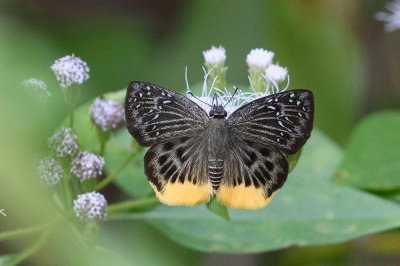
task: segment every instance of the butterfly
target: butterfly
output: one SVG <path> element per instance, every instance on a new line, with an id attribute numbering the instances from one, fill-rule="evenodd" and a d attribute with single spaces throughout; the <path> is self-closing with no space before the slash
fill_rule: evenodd
<path id="1" fill-rule="evenodd" d="M 134 81 L 129 84 L 125 101 L 126 126 L 129 132 L 141 146 L 151 146 L 144 158 L 146 175 L 157 196 L 162 203 L 169 205 L 184 205 L 193 206 L 210 200 L 211 195 L 215 194 L 218 200 L 225 205 L 232 208 L 255 209 L 263 208 L 269 203 L 286 181 L 288 173 L 287 155 L 295 154 L 305 143 L 310 136 L 313 127 L 314 109 L 314 101 L 312 92 L 307 90 L 291 90 L 262 97 L 240 107 L 229 116 L 223 106 L 214 100 L 209 114 L 187 97 L 157 85 L 141 81 Z"/>

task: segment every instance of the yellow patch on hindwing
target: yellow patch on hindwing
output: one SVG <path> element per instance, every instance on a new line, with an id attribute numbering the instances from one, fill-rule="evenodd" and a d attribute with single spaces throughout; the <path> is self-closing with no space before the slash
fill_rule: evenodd
<path id="1" fill-rule="evenodd" d="M 273 198 L 279 190 L 279 189 L 273 192 L 270 197 L 266 197 L 262 188 L 257 188 L 252 185 L 246 187 L 244 183 L 234 186 L 224 186 L 222 183 L 216 193 L 217 198 L 220 202 L 229 207 L 235 209 L 247 209 L 254 210 L 262 208 L 268 205 Z"/>
<path id="2" fill-rule="evenodd" d="M 174 183 L 169 182 L 166 184 L 161 193 L 151 182 L 150 184 L 153 188 L 159 200 L 163 203 L 169 205 L 184 205 L 191 206 L 199 204 L 210 200 L 211 183 L 203 184 L 193 184 L 192 182 L 185 180 L 185 182 L 181 183 L 178 181 Z"/>

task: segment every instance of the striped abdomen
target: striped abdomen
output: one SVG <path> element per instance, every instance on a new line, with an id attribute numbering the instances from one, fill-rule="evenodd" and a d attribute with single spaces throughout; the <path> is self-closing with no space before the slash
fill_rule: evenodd
<path id="1" fill-rule="evenodd" d="M 210 158 L 209 156 L 208 161 L 208 175 L 211 182 L 212 186 L 214 190 L 217 190 L 221 181 L 223 174 L 223 160 L 218 158 Z"/>

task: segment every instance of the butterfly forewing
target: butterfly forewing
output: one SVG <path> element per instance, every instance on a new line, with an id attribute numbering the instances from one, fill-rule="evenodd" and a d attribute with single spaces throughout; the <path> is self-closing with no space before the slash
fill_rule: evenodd
<path id="1" fill-rule="evenodd" d="M 231 127 L 234 134 L 242 139 L 267 145 L 286 155 L 296 153 L 307 140 L 310 136 L 313 125 L 314 109 L 314 102 L 312 92 L 307 90 L 293 90 L 285 92 L 278 93 L 255 100 L 243 106 L 237 110 L 229 117 L 228 122 Z"/>
<path id="2" fill-rule="evenodd" d="M 196 104 L 186 97 L 164 88 L 147 82 L 136 81 L 129 84 L 125 102 L 125 110 L 126 122 L 128 130 L 135 139 L 143 146 L 150 146 L 154 144 L 174 137 L 189 136 L 194 132 L 204 127 L 205 123 L 209 119 L 207 113 Z"/>

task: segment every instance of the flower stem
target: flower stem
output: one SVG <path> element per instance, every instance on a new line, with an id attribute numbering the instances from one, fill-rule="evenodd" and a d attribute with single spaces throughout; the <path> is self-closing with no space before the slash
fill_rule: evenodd
<path id="1" fill-rule="evenodd" d="M 148 206 L 149 205 L 153 205 L 160 202 L 159 201 L 158 199 L 156 196 L 152 197 L 141 199 L 123 202 L 118 203 L 110 205 L 106 208 L 108 213 L 113 213 L 122 211 L 126 211 L 132 209 L 140 207 Z"/>
<path id="2" fill-rule="evenodd" d="M 20 237 L 26 235 L 34 233 L 42 230 L 47 228 L 52 222 L 48 222 L 50 223 L 43 224 L 21 229 L 16 229 L 18 230 L 4 232 L 0 233 L 0 241 L 3 241 Z"/>
<path id="3" fill-rule="evenodd" d="M 69 212 L 69 211 L 72 206 L 72 196 L 69 181 L 72 178 L 70 177 L 72 176 L 68 175 L 64 177 L 64 183 L 63 183 L 65 195 L 65 201 L 66 211 Z"/>
<path id="4" fill-rule="evenodd" d="M 70 124 L 70 128 L 73 129 L 74 117 L 74 107 L 71 105 L 70 104 L 69 111 L 69 116 Z"/>
<path id="5" fill-rule="evenodd" d="M 107 185 L 118 177 L 118 176 L 129 164 L 131 160 L 135 157 L 136 153 L 132 153 L 118 169 L 113 173 L 96 185 L 95 190 L 98 191 L 105 187 Z"/>
<path id="6" fill-rule="evenodd" d="M 36 253 L 42 246 L 44 244 L 48 237 L 51 231 L 45 231 L 33 245 L 24 250 L 19 254 L 15 256 L 10 258 L 9 260 L 6 260 L 6 263 L 10 263 L 10 265 L 16 265 L 27 259 L 29 257 Z"/>

